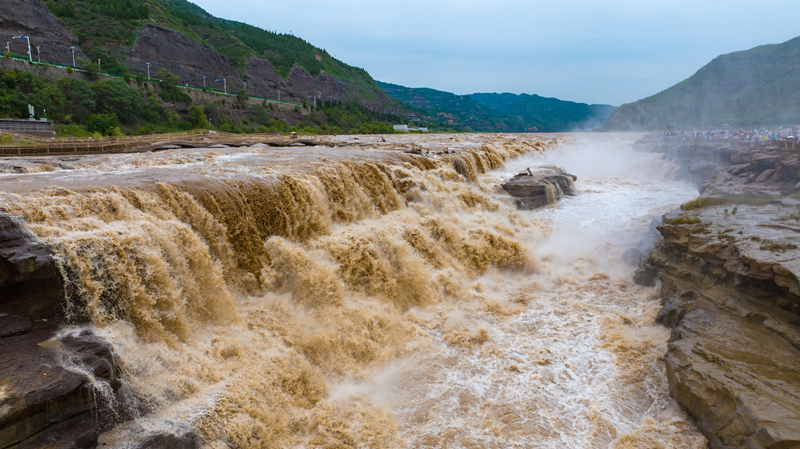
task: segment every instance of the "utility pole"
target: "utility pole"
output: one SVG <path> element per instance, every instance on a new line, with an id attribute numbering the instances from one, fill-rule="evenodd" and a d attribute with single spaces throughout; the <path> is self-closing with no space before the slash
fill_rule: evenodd
<path id="1" fill-rule="evenodd" d="M 102 60 L 98 59 L 98 72 L 102 71 L 101 70 L 101 61 Z"/>
<path id="2" fill-rule="evenodd" d="M 10 53 L 10 42 L 7 42 L 7 52 Z"/>
<path id="3" fill-rule="evenodd" d="M 281 90 L 279 89 L 277 90 L 278 94 L 278 101 L 280 101 Z"/>
<path id="4" fill-rule="evenodd" d="M 147 79 L 150 80 L 150 67 L 151 63 L 149 62 L 146 63 L 147 71 Z"/>
<path id="5" fill-rule="evenodd" d="M 30 41 L 30 37 L 28 36 L 15 36 L 11 38 L 13 39 L 20 39 L 26 41 L 27 41 L 28 49 L 29 61 L 32 62 L 32 55 Z"/>
<path id="6" fill-rule="evenodd" d="M 75 58 L 75 52 L 76 48 L 75 46 L 71 46 L 70 48 L 72 52 L 73 69 L 74 68 L 76 67 Z"/>
<path id="7" fill-rule="evenodd" d="M 206 79 L 207 75 L 205 74 L 201 75 L 203 76 L 203 88 L 206 89 Z"/>
<path id="8" fill-rule="evenodd" d="M 41 63 L 40 56 L 40 47 L 42 46 L 36 46 L 37 52 L 37 62 Z"/>

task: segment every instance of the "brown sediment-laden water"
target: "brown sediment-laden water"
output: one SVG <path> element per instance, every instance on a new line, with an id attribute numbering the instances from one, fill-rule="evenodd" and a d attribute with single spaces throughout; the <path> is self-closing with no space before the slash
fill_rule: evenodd
<path id="1" fill-rule="evenodd" d="M 701 448 L 707 442 L 669 395 L 662 359 L 670 332 L 653 322 L 660 306 L 657 290 L 632 284 L 636 255 L 652 245 L 651 220 L 697 194 L 690 184 L 671 180 L 672 169 L 654 155 L 631 152 L 632 136 L 457 135 L 394 137 L 382 144 L 363 138 L 338 148 L 280 149 L 264 148 L 184 150 L 147 154 L 8 161 L 0 177 L 0 198 L 6 210 L 24 217 L 31 231 L 53 249 L 66 282 L 67 314 L 77 325 L 62 328 L 60 338 L 88 328 L 112 343 L 121 372 L 125 399 L 111 406 L 134 418 L 101 435 L 100 442 L 112 447 L 135 446 L 156 434 L 191 437 L 211 447 L 443 447 L 462 448 L 552 447 Z M 539 210 L 521 211 L 499 185 L 528 167 L 558 164 L 578 177 L 575 194 Z M 99 399 L 111 389 L 96 381 Z"/>

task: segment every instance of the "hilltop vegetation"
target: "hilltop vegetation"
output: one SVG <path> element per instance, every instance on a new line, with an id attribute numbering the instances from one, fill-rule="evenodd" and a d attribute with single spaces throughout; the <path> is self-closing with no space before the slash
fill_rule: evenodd
<path id="1" fill-rule="evenodd" d="M 314 77 L 324 71 L 336 77 L 354 82 L 370 89 L 377 89 L 377 85 L 365 70 L 350 66 L 333 58 L 328 52 L 292 35 L 272 32 L 249 25 L 214 17 L 198 6 L 185 0 L 48 0 L 49 9 L 77 36 L 83 51 L 93 60 L 102 59 L 103 70 L 110 73 L 122 74 L 128 69 L 125 65 L 124 50 L 132 47 L 138 34 L 145 23 L 156 23 L 181 33 L 198 42 L 207 44 L 217 52 L 227 58 L 232 67 L 242 74 L 247 60 L 252 54 L 266 58 L 284 79 L 295 66 L 302 67 Z"/>
<path id="2" fill-rule="evenodd" d="M 800 123 L 800 49 L 800 37 L 781 44 L 760 46 L 752 49 L 719 56 L 686 80 L 662 92 L 634 103 L 624 105 L 614 112 L 602 129 L 606 130 L 660 130 L 689 129 L 693 127 L 719 127 L 724 124 L 736 127 L 766 125 L 795 125 Z"/>
<path id="3" fill-rule="evenodd" d="M 541 97 L 537 95 L 526 95 L 483 93 L 462 96 L 427 88 L 411 88 L 383 82 L 377 83 L 392 97 L 418 109 L 422 115 L 437 123 L 446 123 L 457 129 L 469 131 L 492 132 L 553 132 L 594 129 L 602 125 L 616 107 L 606 105 L 591 105 Z"/>
<path id="4" fill-rule="evenodd" d="M 60 134 L 81 137 L 89 136 L 160 133 L 202 128 L 244 133 L 262 132 L 298 132 L 306 134 L 351 133 L 392 133 L 391 123 L 401 123 L 402 117 L 372 111 L 356 100 L 343 103 L 329 100 L 322 103 L 309 114 L 302 114 L 300 105 L 289 111 L 280 111 L 271 103 L 254 104 L 247 102 L 247 96 L 224 97 L 216 101 L 194 102 L 185 91 L 169 83 L 174 76 L 168 72 L 159 74 L 166 80 L 152 90 L 130 79 L 118 79 L 94 76 L 88 79 L 64 77 L 54 83 L 24 71 L 0 71 L 0 117 L 24 119 L 28 117 L 28 104 L 33 105 L 39 116 L 46 110 L 48 119 L 64 122 L 57 128 Z M 231 107 L 235 107 L 239 119 L 230 116 Z M 180 108 L 171 107 L 175 102 L 182 103 Z"/>
<path id="5" fill-rule="evenodd" d="M 377 83 L 391 97 L 404 102 L 417 109 L 420 114 L 431 122 L 453 126 L 456 129 L 464 131 L 503 132 L 528 132 L 538 130 L 518 118 L 510 117 L 487 106 L 482 105 L 468 96 L 461 96 L 450 93 L 427 88 L 411 88 L 383 82 Z"/>
<path id="6" fill-rule="evenodd" d="M 544 132 L 561 132 L 581 130 L 588 131 L 602 126 L 616 108 L 615 106 L 579 103 L 534 95 L 523 94 L 517 95 L 509 93 L 476 93 L 469 96 L 483 105 L 488 106 L 509 116 L 518 117 L 531 125 Z"/>

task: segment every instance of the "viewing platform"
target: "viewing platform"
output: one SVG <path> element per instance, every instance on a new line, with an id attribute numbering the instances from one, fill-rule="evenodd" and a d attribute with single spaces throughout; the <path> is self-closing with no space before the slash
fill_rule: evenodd
<path id="1" fill-rule="evenodd" d="M 257 134 L 240 134 L 208 130 L 194 130 L 185 132 L 136 136 L 89 138 L 49 138 L 15 135 L 15 143 L 7 145 L 0 145 L 0 156 L 27 156 L 69 154 L 138 153 L 180 148 L 199 148 L 214 145 L 225 145 L 231 147 L 237 147 L 254 145 L 259 143 L 274 147 L 328 145 L 328 141 L 319 137 L 291 135 L 287 136 L 275 133 Z M 0 135 L 12 134 L 0 131 Z"/>

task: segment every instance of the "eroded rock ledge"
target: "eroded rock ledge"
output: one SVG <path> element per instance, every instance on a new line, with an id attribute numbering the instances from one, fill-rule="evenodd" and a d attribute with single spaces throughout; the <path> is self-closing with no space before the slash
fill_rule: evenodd
<path id="1" fill-rule="evenodd" d="M 657 319 L 673 329 L 665 360 L 671 393 L 695 419 L 713 448 L 800 448 L 800 276 L 800 201 L 794 198 L 798 176 L 796 156 L 776 148 L 743 149 L 719 144 L 710 155 L 707 148 L 701 150 L 704 162 L 716 165 L 713 175 L 701 184 L 702 197 L 663 217 L 663 222 L 658 228 L 663 238 L 651 252 L 645 266 L 637 274 L 637 282 L 652 285 L 656 278 L 661 279 L 663 309 Z M 695 161 L 687 157 L 679 164 L 690 174 Z M 691 154 L 684 148 L 672 148 L 666 157 Z"/>
<path id="2" fill-rule="evenodd" d="M 61 277 L 49 248 L 42 244 L 28 231 L 20 217 L 0 211 L 0 448 L 73 447 L 95 447 L 100 430 L 113 422 L 102 407 L 114 399 L 121 384 L 110 344 L 88 331 L 67 332 L 57 336 L 58 325 L 64 323 L 64 291 Z"/>

